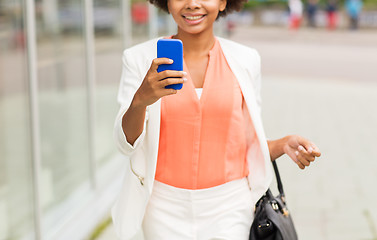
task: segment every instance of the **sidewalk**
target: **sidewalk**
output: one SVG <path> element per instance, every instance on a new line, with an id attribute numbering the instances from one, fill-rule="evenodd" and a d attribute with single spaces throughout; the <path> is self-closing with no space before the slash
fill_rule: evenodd
<path id="1" fill-rule="evenodd" d="M 377 40 L 377 33 L 357 33 L 339 32 L 333 33 L 306 31 L 293 33 L 283 29 L 252 29 L 242 28 L 231 39 L 259 49 L 263 63 L 263 117 L 267 136 L 272 139 L 291 134 L 298 134 L 313 140 L 322 151 L 322 157 L 303 172 L 289 158 L 283 157 L 278 160 L 290 210 L 294 219 L 300 240 L 377 240 L 377 191 L 373 190 L 377 181 L 377 152 L 375 148 L 377 132 L 377 75 L 375 66 L 377 62 L 377 44 L 370 44 L 371 39 Z M 113 228 L 111 225 L 98 239 L 103 240 L 116 239 Z M 288 36 L 296 33 L 293 39 Z"/>

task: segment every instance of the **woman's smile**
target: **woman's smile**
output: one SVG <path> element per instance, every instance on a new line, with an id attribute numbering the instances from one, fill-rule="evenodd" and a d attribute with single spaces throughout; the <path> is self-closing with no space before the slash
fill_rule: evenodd
<path id="1" fill-rule="evenodd" d="M 191 25 L 195 25 L 200 23 L 204 20 L 207 15 L 205 14 L 183 14 L 182 17 L 184 18 L 185 22 Z"/>

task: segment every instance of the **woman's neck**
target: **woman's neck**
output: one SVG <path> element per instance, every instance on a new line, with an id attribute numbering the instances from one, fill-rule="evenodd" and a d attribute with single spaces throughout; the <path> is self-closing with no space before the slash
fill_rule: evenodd
<path id="1" fill-rule="evenodd" d="M 178 33 L 174 36 L 172 37 L 175 38 L 180 39 L 183 43 L 183 47 L 184 53 L 186 57 L 191 56 L 198 56 L 207 55 L 208 53 L 212 48 L 215 42 L 215 35 L 214 37 L 213 31 L 209 31 L 203 32 L 199 34 L 191 34 L 181 31 L 178 27 Z"/>

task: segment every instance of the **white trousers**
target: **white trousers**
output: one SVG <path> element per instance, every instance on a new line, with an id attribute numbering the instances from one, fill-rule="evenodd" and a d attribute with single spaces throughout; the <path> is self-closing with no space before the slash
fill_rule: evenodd
<path id="1" fill-rule="evenodd" d="M 143 232 L 146 240 L 210 240 L 248 240 L 250 228 L 253 218 L 253 210 L 251 192 L 246 178 L 236 180 L 211 188 L 196 190 L 191 190 L 173 187 L 169 185 L 156 181 L 155 182 L 152 194 L 146 210 L 143 222 Z"/>

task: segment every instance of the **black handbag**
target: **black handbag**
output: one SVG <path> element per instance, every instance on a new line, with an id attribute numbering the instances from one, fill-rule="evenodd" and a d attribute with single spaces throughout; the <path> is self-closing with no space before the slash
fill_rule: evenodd
<path id="1" fill-rule="evenodd" d="M 277 166 L 276 161 L 272 161 L 273 165 L 277 182 L 278 188 L 280 194 L 278 196 L 274 197 L 270 189 L 267 190 L 267 191 L 256 204 L 255 211 L 254 220 L 251 227 L 250 232 L 249 240 L 296 240 L 298 239 L 296 231 L 290 214 L 286 206 L 285 197 L 282 184 Z"/>

